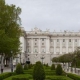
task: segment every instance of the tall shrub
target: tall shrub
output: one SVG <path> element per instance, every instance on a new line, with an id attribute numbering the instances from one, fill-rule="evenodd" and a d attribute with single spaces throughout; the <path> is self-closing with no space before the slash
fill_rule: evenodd
<path id="1" fill-rule="evenodd" d="M 62 75 L 62 71 L 63 73 L 61 65 L 59 64 L 58 63 L 56 70 L 56 74 L 58 75 Z"/>
<path id="2" fill-rule="evenodd" d="M 42 63 L 38 61 L 38 63 L 37 61 L 34 67 L 33 74 L 33 79 L 36 80 L 44 80 L 45 78 L 45 72 L 42 64 L 40 64 Z"/>
<path id="3" fill-rule="evenodd" d="M 26 63 L 24 66 L 24 70 L 27 70 L 28 69 L 28 65 Z"/>
<path id="4" fill-rule="evenodd" d="M 53 63 L 51 66 L 51 70 L 55 70 L 55 65 Z"/>
<path id="5" fill-rule="evenodd" d="M 23 74 L 23 68 L 21 64 L 19 62 L 16 67 L 16 70 L 15 70 L 17 74 Z"/>

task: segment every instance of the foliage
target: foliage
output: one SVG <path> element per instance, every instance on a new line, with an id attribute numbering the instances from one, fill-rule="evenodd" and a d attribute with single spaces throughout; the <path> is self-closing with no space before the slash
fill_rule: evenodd
<path id="1" fill-rule="evenodd" d="M 55 76 L 46 76 L 46 79 L 51 80 L 73 80 L 65 76 L 59 76 L 53 75 Z"/>
<path id="2" fill-rule="evenodd" d="M 16 71 L 15 69 L 16 74 L 23 74 L 23 69 L 21 64 L 19 62 L 16 67 Z"/>
<path id="3" fill-rule="evenodd" d="M 28 69 L 28 65 L 26 63 L 24 66 L 24 70 L 27 70 Z"/>
<path id="4" fill-rule="evenodd" d="M 20 77 L 13 77 L 12 80 L 30 80 L 28 78 Z"/>
<path id="5" fill-rule="evenodd" d="M 51 60 L 54 62 L 61 62 L 63 63 L 66 62 L 64 63 L 69 62 L 67 63 L 71 62 L 73 67 L 76 67 L 74 66 L 79 67 L 80 67 L 80 49 L 78 47 L 75 51 L 67 54 L 62 55 L 58 57 L 55 57 Z"/>
<path id="6" fill-rule="evenodd" d="M 28 69 L 30 69 L 34 66 L 32 64 L 28 64 Z"/>
<path id="7" fill-rule="evenodd" d="M 11 76 L 12 74 L 13 73 L 10 72 L 6 73 L 0 74 L 0 80 L 2 80 L 6 78 Z"/>
<path id="8" fill-rule="evenodd" d="M 50 66 L 47 64 L 49 63 L 45 64 L 46 67 Z"/>
<path id="9" fill-rule="evenodd" d="M 52 62 L 59 62 L 59 58 L 58 57 L 54 57 L 52 60 Z"/>
<path id="10" fill-rule="evenodd" d="M 55 70 L 55 65 L 53 63 L 51 66 L 51 70 Z"/>
<path id="11" fill-rule="evenodd" d="M 75 74 L 68 73 L 67 76 L 75 80 L 80 80 L 80 76 Z"/>
<path id="12" fill-rule="evenodd" d="M 42 62 L 36 62 L 35 67 L 34 65 L 33 75 L 33 79 L 36 80 L 44 80 L 45 78 L 45 72 L 42 64 L 40 63 Z"/>
<path id="13" fill-rule="evenodd" d="M 20 43 L 19 39 L 22 34 L 22 32 L 20 27 L 21 23 L 20 25 L 21 21 L 21 20 L 19 16 L 21 13 L 21 9 L 20 8 L 15 6 L 16 5 L 11 4 L 13 5 L 9 5 L 5 3 L 5 0 L 0 0 L 0 54 L 3 53 L 4 53 L 6 57 L 8 57 L 12 56 L 11 53 L 11 49 L 13 51 L 13 55 L 16 55 L 18 53 L 15 53 L 20 51 Z"/>
<path id="14" fill-rule="evenodd" d="M 20 78 L 19 79 L 20 80 L 22 79 L 23 80 L 26 80 L 21 78 L 26 78 L 28 80 L 28 79 L 32 79 L 32 75 L 26 74 L 20 74 L 18 75 L 12 76 L 5 79 L 3 80 L 12 80 L 12 78 Z M 18 79 L 17 79 L 17 80 L 18 80 Z"/>
<path id="15" fill-rule="evenodd" d="M 56 70 L 56 75 L 62 75 L 62 71 L 63 73 L 61 65 L 59 64 L 58 63 Z"/>

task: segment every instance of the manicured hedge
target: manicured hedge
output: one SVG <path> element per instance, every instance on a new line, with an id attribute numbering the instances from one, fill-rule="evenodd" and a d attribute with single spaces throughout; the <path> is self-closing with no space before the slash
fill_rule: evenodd
<path id="1" fill-rule="evenodd" d="M 56 72 L 54 71 L 45 71 L 45 74 L 48 75 L 56 75 Z"/>
<path id="2" fill-rule="evenodd" d="M 13 73 L 9 72 L 8 73 L 4 73 L 0 74 L 0 80 L 2 80 L 11 76 Z"/>
<path id="3" fill-rule="evenodd" d="M 26 74 L 19 74 L 21 75 L 17 75 L 9 77 L 3 80 L 12 80 L 13 78 L 17 78 L 17 80 L 22 80 L 20 79 L 25 78 L 28 80 L 28 79 L 32 79 L 32 75 Z M 23 80 L 24 80 L 25 79 L 23 79 Z"/>
<path id="4" fill-rule="evenodd" d="M 73 80 L 65 76 L 47 76 L 46 79 L 55 80 Z"/>
<path id="5" fill-rule="evenodd" d="M 75 74 L 68 73 L 67 76 L 75 80 L 80 80 L 80 76 Z"/>
<path id="6" fill-rule="evenodd" d="M 12 80 L 30 80 L 28 78 L 20 77 L 13 77 Z"/>

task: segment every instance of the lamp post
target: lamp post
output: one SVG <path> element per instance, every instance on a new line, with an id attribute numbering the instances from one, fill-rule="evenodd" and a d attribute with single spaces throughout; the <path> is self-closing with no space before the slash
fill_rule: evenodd
<path id="1" fill-rule="evenodd" d="M 11 51 L 11 59 L 10 57 L 11 63 L 11 72 L 13 72 L 13 54 L 12 56 L 13 51 Z"/>
<path id="2" fill-rule="evenodd" d="M 75 55 L 75 60 L 74 58 L 75 62 L 75 74 L 76 72 L 76 56 L 78 55 Z"/>
<path id="3" fill-rule="evenodd" d="M 3 73 L 3 69 L 4 65 L 3 63 L 4 55 L 2 53 L 1 58 L 1 73 Z"/>

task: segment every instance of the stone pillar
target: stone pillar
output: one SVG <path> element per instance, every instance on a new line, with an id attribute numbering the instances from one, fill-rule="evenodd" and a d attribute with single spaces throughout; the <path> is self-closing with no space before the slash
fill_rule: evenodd
<path id="1" fill-rule="evenodd" d="M 66 39 L 66 53 L 68 53 L 68 39 Z"/>
<path id="2" fill-rule="evenodd" d="M 56 54 L 56 40 L 54 38 L 54 54 Z"/>
<path id="3" fill-rule="evenodd" d="M 31 38 L 31 46 L 32 44 L 31 48 L 31 52 L 33 55 L 33 38 Z"/>
<path id="4" fill-rule="evenodd" d="M 72 51 L 74 52 L 74 39 L 71 41 L 73 41 L 72 44 L 72 48 L 73 50 Z"/>
<path id="5" fill-rule="evenodd" d="M 62 39 L 60 39 L 60 54 L 62 54 Z"/>
<path id="6" fill-rule="evenodd" d="M 78 45 L 80 48 L 80 38 L 78 41 Z"/>
<path id="7" fill-rule="evenodd" d="M 39 49 L 39 55 L 41 52 L 41 41 L 39 37 L 39 47 L 38 45 Z"/>
<path id="8" fill-rule="evenodd" d="M 49 53 L 50 51 L 50 47 L 49 38 L 46 38 L 46 53 L 50 54 Z"/>

